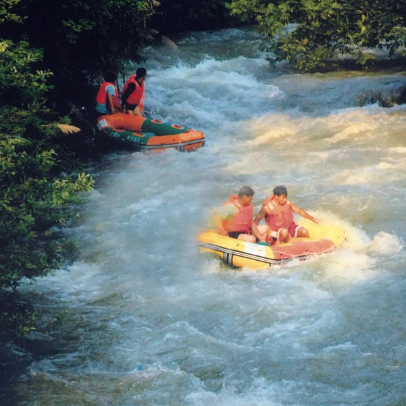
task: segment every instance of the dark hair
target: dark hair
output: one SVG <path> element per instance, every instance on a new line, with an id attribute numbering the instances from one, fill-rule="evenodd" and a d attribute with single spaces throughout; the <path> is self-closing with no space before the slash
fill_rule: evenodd
<path id="1" fill-rule="evenodd" d="M 114 83 L 115 82 L 117 78 L 117 74 L 116 74 L 112 72 L 109 72 L 104 75 L 104 78 L 107 83 L 108 82 Z"/>
<path id="2" fill-rule="evenodd" d="M 136 77 L 139 78 L 147 75 L 145 74 L 147 73 L 145 68 L 139 67 L 141 68 L 137 68 L 136 73 Z"/>
<path id="3" fill-rule="evenodd" d="M 240 198 L 244 196 L 246 196 L 250 197 L 254 195 L 254 191 L 251 187 L 247 186 L 242 186 L 244 187 L 241 187 L 238 193 L 238 195 Z"/>
<path id="4" fill-rule="evenodd" d="M 280 185 L 280 186 L 275 187 L 273 190 L 273 194 L 277 196 L 284 195 L 287 197 L 288 195 L 287 190 L 285 186 Z"/>

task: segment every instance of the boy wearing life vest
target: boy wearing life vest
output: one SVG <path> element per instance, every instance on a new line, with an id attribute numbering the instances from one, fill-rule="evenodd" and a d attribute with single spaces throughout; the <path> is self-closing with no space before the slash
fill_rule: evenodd
<path id="1" fill-rule="evenodd" d="M 308 238 L 309 234 L 308 230 L 302 226 L 296 225 L 293 212 L 318 224 L 319 221 L 302 209 L 294 205 L 293 202 L 287 200 L 287 190 L 285 186 L 276 186 L 273 191 L 273 195 L 271 196 L 262 203 L 262 207 L 259 213 L 254 220 L 253 231 L 257 235 L 260 242 L 266 242 L 271 244 L 286 243 L 293 237 L 303 237 Z M 266 226 L 258 226 L 259 222 L 265 217 L 267 224 Z"/>
<path id="2" fill-rule="evenodd" d="M 98 116 L 117 113 L 120 109 L 120 105 L 118 97 L 118 92 L 116 86 L 117 75 L 113 73 L 107 73 L 105 76 L 105 82 L 102 83 L 98 91 L 96 98 L 96 105 L 95 109 Z"/>
<path id="3" fill-rule="evenodd" d="M 144 81 L 146 77 L 146 68 L 138 68 L 136 71 L 136 75 L 131 75 L 127 81 L 122 91 L 122 101 L 125 108 L 128 114 L 138 116 L 142 116 L 142 112 L 144 104 L 145 94 L 145 90 Z"/>
<path id="4" fill-rule="evenodd" d="M 226 236 L 249 242 L 256 242 L 255 236 L 251 235 L 251 229 L 253 221 L 253 205 L 251 204 L 254 193 L 253 189 L 248 186 L 244 186 L 239 190 L 238 195 L 231 195 L 229 199 L 224 203 L 220 209 L 216 210 L 214 217 L 214 223 L 217 230 L 220 235 Z"/>

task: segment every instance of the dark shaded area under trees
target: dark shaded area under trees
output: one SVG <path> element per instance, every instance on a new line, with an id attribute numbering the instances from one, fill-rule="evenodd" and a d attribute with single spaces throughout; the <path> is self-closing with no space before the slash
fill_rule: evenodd
<path id="1" fill-rule="evenodd" d="M 151 20 L 151 26 L 156 28 L 164 35 L 186 31 L 213 30 L 231 27 L 242 23 L 239 20 L 231 16 L 227 7 L 227 2 L 224 0 L 205 0 L 199 1 L 187 0 L 167 1 L 163 0 Z"/>

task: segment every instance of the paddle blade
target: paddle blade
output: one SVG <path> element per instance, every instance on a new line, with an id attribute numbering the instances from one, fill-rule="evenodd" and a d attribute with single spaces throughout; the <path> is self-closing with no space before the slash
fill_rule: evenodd
<path id="1" fill-rule="evenodd" d="M 75 126 L 64 124 L 57 124 L 57 126 L 64 134 L 68 134 L 80 132 L 81 130 L 81 129 Z"/>

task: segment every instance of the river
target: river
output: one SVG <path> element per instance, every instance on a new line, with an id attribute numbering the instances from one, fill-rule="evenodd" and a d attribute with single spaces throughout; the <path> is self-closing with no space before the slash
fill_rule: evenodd
<path id="1" fill-rule="evenodd" d="M 364 97 L 374 91 L 391 91 L 406 83 L 403 73 L 336 72 L 321 74 L 291 74 L 283 64 L 272 71 L 261 52 L 259 36 L 250 30 L 234 29 L 191 34 L 176 39 L 178 51 L 158 45 L 145 49 L 147 110 L 154 118 L 193 127 L 206 133 L 206 146 L 190 154 L 171 150 L 161 153 L 122 152 L 109 154 L 92 172 L 97 184 L 82 212 L 80 223 L 67 232 L 80 239 L 81 255 L 71 266 L 24 288 L 37 296 L 45 327 L 29 336 L 31 352 L 10 343 L 10 347 L 22 366 L 3 396 L 5 405 L 32 406 L 133 406 L 209 406 L 402 405 L 406 404 L 406 258 L 404 249 L 406 201 L 406 104 L 386 109 L 376 104 L 358 107 Z M 196 244 L 198 232 L 205 228 L 207 215 L 245 184 L 254 190 L 255 213 L 275 186 L 281 184 L 287 186 L 290 200 L 322 220 L 338 224 L 346 230 L 347 238 L 343 248 L 331 254 L 262 271 L 230 269 L 214 257 L 199 254 Z"/>

